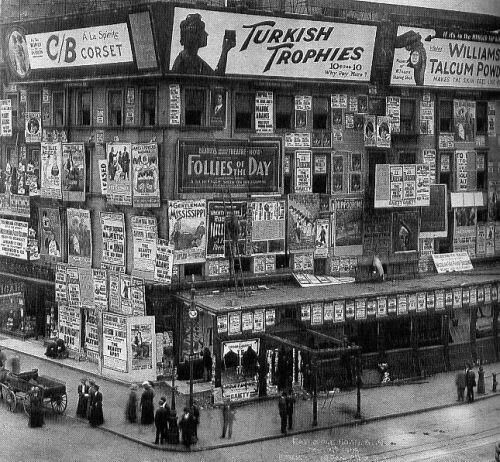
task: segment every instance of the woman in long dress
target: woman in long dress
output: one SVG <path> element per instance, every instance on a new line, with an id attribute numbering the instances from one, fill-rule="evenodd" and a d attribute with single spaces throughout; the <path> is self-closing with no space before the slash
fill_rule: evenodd
<path id="1" fill-rule="evenodd" d="M 126 418 L 128 422 L 133 423 L 137 422 L 137 405 L 138 401 L 137 394 L 137 390 L 138 388 L 136 384 L 131 385 L 126 408 Z"/>
<path id="2" fill-rule="evenodd" d="M 87 409 L 89 394 L 89 386 L 88 382 L 86 378 L 82 378 L 81 383 L 78 387 L 78 394 L 79 396 L 76 413 L 78 417 L 87 418 Z"/>
<path id="3" fill-rule="evenodd" d="M 99 390 L 99 385 L 94 385 L 95 390 L 95 394 L 92 402 L 89 421 L 91 426 L 98 426 L 103 424 L 104 422 L 102 406 L 102 401 L 103 399 L 102 394 Z"/>
<path id="4" fill-rule="evenodd" d="M 44 425 L 44 418 L 42 404 L 42 400 L 41 391 L 39 387 L 34 386 L 31 390 L 29 397 L 30 402 L 29 419 L 29 427 L 33 428 L 40 427 Z"/>
<path id="5" fill-rule="evenodd" d="M 150 382 L 144 382 L 143 384 L 144 390 L 141 396 L 141 424 L 148 425 L 152 424 L 154 421 L 154 403 L 153 405 L 154 394 Z"/>

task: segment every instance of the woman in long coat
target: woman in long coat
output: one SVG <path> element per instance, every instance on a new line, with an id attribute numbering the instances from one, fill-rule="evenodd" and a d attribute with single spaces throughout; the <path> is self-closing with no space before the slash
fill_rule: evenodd
<path id="1" fill-rule="evenodd" d="M 149 382 L 144 382 L 143 384 L 144 390 L 142 394 L 140 403 L 141 407 L 141 424 L 148 425 L 152 424 L 154 421 L 154 406 L 153 401 L 154 397 L 154 393 L 151 386 Z"/>
<path id="2" fill-rule="evenodd" d="M 131 423 L 135 423 L 137 420 L 137 403 L 138 405 L 137 391 L 138 387 L 134 384 L 131 386 L 126 408 L 126 420 Z"/>
<path id="3" fill-rule="evenodd" d="M 95 392 L 91 405 L 90 416 L 89 421 L 91 426 L 98 426 L 103 424 L 104 422 L 102 406 L 102 401 L 103 399 L 102 394 L 99 390 L 99 386 L 94 384 Z"/>
<path id="4" fill-rule="evenodd" d="M 29 421 L 29 427 L 35 428 L 36 427 L 40 427 L 44 425 L 44 418 L 42 405 L 42 401 L 41 390 L 35 386 L 31 390 L 29 397 L 30 402 Z"/>

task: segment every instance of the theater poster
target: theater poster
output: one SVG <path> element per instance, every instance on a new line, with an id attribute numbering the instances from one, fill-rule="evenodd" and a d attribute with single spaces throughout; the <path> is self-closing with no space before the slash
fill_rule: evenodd
<path id="1" fill-rule="evenodd" d="M 40 254 L 42 259 L 54 260 L 60 260 L 61 256 L 62 243 L 61 238 L 61 224 L 60 220 L 59 209 L 53 208 L 39 208 L 40 243 Z"/>
<path id="2" fill-rule="evenodd" d="M 107 199 L 110 204 L 121 205 L 132 205 L 132 183 L 130 174 L 131 154 L 131 143 L 106 143 L 107 174 Z"/>
<path id="3" fill-rule="evenodd" d="M 206 234 L 207 219 L 206 202 L 204 198 L 199 200 L 187 200 L 169 201 L 168 206 L 169 234 L 169 241 L 174 249 L 174 264 L 198 263 L 206 261 L 206 252 L 207 232 Z"/>
<path id="4" fill-rule="evenodd" d="M 288 248 L 292 253 L 308 250 L 313 251 L 316 247 L 315 243 L 316 239 L 316 221 L 318 217 L 320 209 L 320 202 L 318 194 L 288 194 L 288 228 L 287 232 Z"/>
<path id="5" fill-rule="evenodd" d="M 80 267 L 90 267 L 92 258 L 92 245 L 91 224 L 90 211 L 83 209 L 67 209 L 68 243 L 68 264 Z"/>
<path id="6" fill-rule="evenodd" d="M 101 212 L 100 216 L 101 220 L 102 236 L 103 243 L 102 258 L 101 262 L 102 268 L 115 269 L 118 267 L 125 268 L 125 230 L 124 215 L 120 213 Z"/>
<path id="7" fill-rule="evenodd" d="M 61 142 L 51 143 L 42 142 L 40 146 L 41 150 L 40 156 L 41 162 L 41 189 L 40 196 L 48 198 L 61 199 L 62 193 L 62 159 Z"/>
<path id="8" fill-rule="evenodd" d="M 159 173 L 158 160 L 158 147 L 157 143 L 142 143 L 132 145 L 133 203 L 133 207 L 153 208 L 160 207 Z"/>
<path id="9" fill-rule="evenodd" d="M 86 171 L 85 160 L 85 151 L 83 143 L 62 143 L 62 200 L 84 202 L 85 200 Z"/>
<path id="10" fill-rule="evenodd" d="M 154 280 L 158 282 L 170 285 L 172 281 L 173 267 L 173 248 L 169 245 L 167 240 L 159 238 L 157 240 L 157 249 L 156 254 L 155 267 Z"/>
<path id="11" fill-rule="evenodd" d="M 129 355 L 131 363 L 131 371 L 153 370 L 156 375 L 156 340 L 154 316 L 135 316 L 128 319 L 128 335 L 130 350 Z"/>
<path id="12" fill-rule="evenodd" d="M 418 213 L 409 211 L 409 212 L 393 212 L 392 229 L 392 244 L 393 242 L 392 250 L 394 253 L 399 252 L 405 252 L 418 251 L 418 235 L 419 229 Z"/>
<path id="13" fill-rule="evenodd" d="M 133 267 L 132 274 L 137 275 L 143 275 L 149 279 L 152 279 L 155 267 L 157 238 L 157 222 L 156 217 L 148 216 L 131 216 L 131 222 L 133 241 Z"/>
<path id="14" fill-rule="evenodd" d="M 23 260 L 27 260 L 28 232 L 28 223 L 23 221 L 12 220 L 4 218 L 0 218 L 0 255 L 19 259 Z"/>
<path id="15" fill-rule="evenodd" d="M 330 208 L 333 212 L 332 227 L 332 244 L 334 248 L 334 256 L 357 255 L 361 255 L 363 252 L 362 244 L 363 226 L 363 198 L 347 198 L 339 198 L 332 199 Z"/>
<path id="16" fill-rule="evenodd" d="M 128 372 L 127 337 L 127 322 L 128 317 L 112 313 L 103 313 L 103 368 L 111 369 L 121 372 Z"/>

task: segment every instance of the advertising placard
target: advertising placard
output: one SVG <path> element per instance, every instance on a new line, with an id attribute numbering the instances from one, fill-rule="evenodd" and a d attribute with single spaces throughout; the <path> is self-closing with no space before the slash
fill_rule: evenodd
<path id="1" fill-rule="evenodd" d="M 39 215 L 40 237 L 40 254 L 42 258 L 51 260 L 56 259 L 60 259 L 61 255 L 61 226 L 59 213 L 59 209 L 51 208 L 39 208 Z"/>
<path id="2" fill-rule="evenodd" d="M 261 309 L 253 311 L 253 331 L 256 332 L 263 332 L 265 329 L 265 310 Z"/>
<path id="3" fill-rule="evenodd" d="M 326 219 L 320 219 L 316 220 L 316 235 L 314 251 L 314 258 L 327 258 L 329 250 L 330 244 L 330 221 L 327 217 Z"/>
<path id="4" fill-rule="evenodd" d="M 151 278 L 155 268 L 157 245 L 157 224 L 156 217 L 131 216 L 131 224 L 133 239 L 133 265 L 132 274 L 149 273 L 149 278 Z"/>
<path id="5" fill-rule="evenodd" d="M 339 23 L 328 21 L 319 21 L 303 18 L 284 18 L 217 11 L 210 11 L 175 7 L 170 57 L 170 69 L 172 73 L 215 75 L 238 75 L 262 77 L 282 77 L 304 79 L 321 79 L 366 82 L 370 79 L 376 31 L 376 26 Z M 196 63 L 192 64 L 186 57 L 181 38 L 181 24 L 183 29 L 187 27 L 209 37 L 206 46 L 199 49 Z M 221 53 L 220 43 L 228 43 Z"/>
<path id="6" fill-rule="evenodd" d="M 174 126 L 180 125 L 181 121 L 181 96 L 180 85 L 176 84 L 170 84 L 169 87 L 169 124 Z"/>
<path id="7" fill-rule="evenodd" d="M 91 220 L 89 210 L 67 208 L 68 244 L 68 264 L 79 267 L 91 267 L 92 253 Z"/>
<path id="8" fill-rule="evenodd" d="M 335 301 L 333 302 L 334 310 L 334 322 L 344 322 L 347 316 L 346 307 L 346 303 L 343 301 Z"/>
<path id="9" fill-rule="evenodd" d="M 173 267 L 173 247 L 169 246 L 168 241 L 164 239 L 159 238 L 157 239 L 156 254 L 155 267 L 154 280 L 158 282 L 170 285 L 172 281 Z"/>
<path id="10" fill-rule="evenodd" d="M 209 126 L 215 128 L 224 128 L 226 124 L 226 90 L 223 88 L 215 88 L 210 91 L 210 113 Z"/>
<path id="11" fill-rule="evenodd" d="M 457 271 L 465 271 L 473 269 L 470 257 L 467 252 L 454 252 L 456 253 L 434 254 L 432 256 L 437 272 L 441 273 Z"/>
<path id="12" fill-rule="evenodd" d="M 98 330 L 98 309 L 86 308 L 85 325 L 85 349 L 92 352 L 97 353 L 99 352 L 100 338 Z"/>
<path id="13" fill-rule="evenodd" d="M 301 133 L 286 133 L 284 137 L 285 143 L 285 148 L 311 148 L 311 133 L 307 132 L 303 132 Z"/>
<path id="14" fill-rule="evenodd" d="M 308 250 L 312 250 L 315 248 L 316 230 L 315 232 L 316 223 L 319 213 L 319 196 L 316 194 L 288 194 L 288 248 L 290 252 L 294 252 Z M 324 237 L 326 242 L 327 237 L 326 234 Z"/>
<path id="15" fill-rule="evenodd" d="M 454 137 L 456 142 L 474 142 L 476 134 L 476 101 L 460 100 L 455 99 L 453 102 L 453 111 Z M 498 48 L 500 54 L 500 45 Z"/>
<path id="16" fill-rule="evenodd" d="M 332 322 L 334 319 L 334 303 L 331 301 L 327 302 L 323 302 L 323 318 L 325 322 Z"/>
<path id="17" fill-rule="evenodd" d="M 83 143 L 62 143 L 62 196 L 63 200 L 85 202 L 85 197 L 86 172 L 85 157 L 85 151 Z"/>
<path id="18" fill-rule="evenodd" d="M 69 266 L 68 265 L 66 270 L 67 274 L 68 296 L 68 302 L 69 306 L 80 308 L 82 299 L 80 288 L 80 280 L 79 275 L 78 268 Z"/>
<path id="19" fill-rule="evenodd" d="M 4 100 L 0 100 L 0 137 L 12 137 L 12 107 L 10 98 Z"/>
<path id="20" fill-rule="evenodd" d="M 133 206 L 136 207 L 149 208 L 160 207 L 159 173 L 158 160 L 158 147 L 157 143 L 141 143 L 132 145 L 132 184 Z"/>
<path id="21" fill-rule="evenodd" d="M 286 232 L 285 225 L 285 201 L 256 201 L 249 203 L 248 220 L 251 220 L 250 226 L 251 232 L 251 255 L 266 254 L 283 254 L 285 251 L 285 236 Z"/>
<path id="22" fill-rule="evenodd" d="M 390 117 L 390 125 L 392 133 L 400 133 L 400 105 L 401 107 L 400 97 L 392 96 L 386 96 L 386 115 Z"/>
<path id="23" fill-rule="evenodd" d="M 373 147 L 377 146 L 376 127 L 376 116 L 372 115 L 365 115 L 364 120 L 364 143 L 365 147 Z"/>
<path id="24" fill-rule="evenodd" d="M 281 146 L 279 141 L 268 141 L 212 140 L 208 142 L 204 140 L 180 140 L 178 146 L 178 193 L 212 193 L 216 191 L 236 193 L 275 193 L 281 191 Z"/>
<path id="25" fill-rule="evenodd" d="M 252 310 L 247 312 L 243 312 L 241 316 L 242 330 L 243 331 L 249 331 L 253 330 L 254 325 L 253 320 L 253 314 Z"/>
<path id="26" fill-rule="evenodd" d="M 228 313 L 228 334 L 231 335 L 235 335 L 241 333 L 241 313 L 239 312 L 232 312 Z"/>
<path id="27" fill-rule="evenodd" d="M 392 252 L 407 252 L 418 251 L 418 213 L 413 211 L 408 211 L 406 212 L 393 212 L 392 229 Z"/>
<path id="28" fill-rule="evenodd" d="M 127 361 L 128 357 L 127 352 L 127 320 L 126 316 L 110 313 L 103 313 L 103 368 L 111 369 L 122 372 L 127 372 L 128 368 Z"/>
<path id="29" fill-rule="evenodd" d="M 388 148 L 391 146 L 391 116 L 377 116 L 376 120 L 377 124 L 376 145 L 377 147 Z"/>
<path id="30" fill-rule="evenodd" d="M 92 269 L 93 288 L 94 298 L 94 306 L 97 310 L 102 311 L 108 311 L 108 297 L 107 278 L 107 274 L 106 270 L 96 269 Z"/>
<path id="31" fill-rule="evenodd" d="M 135 316 L 128 319 L 128 335 L 130 347 L 131 371 L 148 370 L 152 370 L 154 366 L 156 372 L 156 345 L 155 322 L 154 316 Z"/>
<path id="32" fill-rule="evenodd" d="M 199 200 L 189 200 L 169 201 L 168 206 L 169 231 L 170 237 L 169 242 L 174 248 L 174 264 L 196 263 L 205 261 L 206 257 L 206 244 L 207 238 L 206 233 L 207 217 L 206 202 L 204 198 Z"/>
<path id="33" fill-rule="evenodd" d="M 434 292 L 430 291 L 431 292 L 427 292 L 426 296 L 427 308 L 429 310 L 434 310 L 435 308 L 435 301 Z"/>
<path id="34" fill-rule="evenodd" d="M 79 307 L 72 307 L 62 304 L 58 305 L 58 337 L 64 341 L 66 348 L 73 351 L 80 351 L 81 316 L 81 311 Z"/>
<path id="35" fill-rule="evenodd" d="M 338 256 L 347 255 L 362 255 L 362 234 L 363 212 L 363 198 L 336 198 L 331 200 L 331 210 L 333 211 L 332 232 L 332 237 L 334 249 L 334 255 Z"/>
<path id="36" fill-rule="evenodd" d="M 28 232 L 28 223 L 23 221 L 12 220 L 4 218 L 0 218 L 0 255 L 23 260 L 27 260 Z"/>
<path id="37" fill-rule="evenodd" d="M 434 115 L 435 111 L 435 105 L 433 100 L 430 98 L 427 100 L 423 99 L 419 101 L 419 133 L 423 135 L 434 135 L 434 131 L 435 119 Z"/>
<path id="38" fill-rule="evenodd" d="M 500 44 L 494 43 L 495 35 L 491 35 L 492 41 L 488 40 L 488 34 L 472 34 L 443 30 L 425 29 L 413 27 L 399 26 L 395 43 L 394 57 L 391 76 L 391 85 L 446 87 L 473 89 L 500 89 L 500 80 L 495 71 L 498 61 Z"/>
<path id="39" fill-rule="evenodd" d="M 255 129 L 256 133 L 272 133 L 274 129 L 274 120 L 273 109 L 274 105 L 273 100 L 273 91 L 258 91 L 255 95 Z"/>
<path id="40" fill-rule="evenodd" d="M 388 312 L 387 311 L 387 298 L 385 297 L 378 297 L 377 300 L 377 317 L 383 317 L 387 316 Z"/>
<path id="41" fill-rule="evenodd" d="M 294 191 L 297 193 L 308 193 L 312 192 L 312 151 L 295 151 L 295 180 Z"/>
<path id="42" fill-rule="evenodd" d="M 131 154 L 131 143 L 118 143 L 106 143 L 107 173 L 107 192 L 106 196 L 109 203 L 119 205 L 132 205 L 132 183 L 130 174 Z"/>
<path id="43" fill-rule="evenodd" d="M 114 266 L 125 267 L 125 231 L 124 214 L 118 213 L 100 212 L 103 244 L 102 257 L 103 269 L 108 265 Z"/>
<path id="44" fill-rule="evenodd" d="M 67 304 L 68 300 L 67 274 L 66 270 L 67 266 L 66 263 L 56 263 L 55 282 L 55 302 L 61 302 Z"/>
<path id="45" fill-rule="evenodd" d="M 41 142 L 42 136 L 42 131 L 41 112 L 25 112 L 25 139 L 26 143 L 37 143 Z"/>
<path id="46" fill-rule="evenodd" d="M 40 146 L 41 180 L 41 190 L 40 195 L 43 197 L 61 199 L 62 193 L 62 160 L 61 143 L 52 143 L 42 142 Z"/>
<path id="47" fill-rule="evenodd" d="M 223 314 L 221 315 L 217 315 L 217 329 L 218 333 L 227 333 L 228 331 L 228 316 L 227 314 Z"/>

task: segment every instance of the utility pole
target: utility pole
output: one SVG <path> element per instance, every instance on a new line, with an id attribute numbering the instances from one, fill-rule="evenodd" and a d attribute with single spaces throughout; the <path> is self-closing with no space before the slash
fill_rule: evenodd
<path id="1" fill-rule="evenodd" d="M 193 367 L 194 345 L 194 341 L 193 337 L 194 331 L 194 321 L 197 317 L 197 313 L 195 301 L 194 275 L 192 274 L 191 289 L 191 296 L 189 312 L 190 324 L 190 376 L 189 399 L 189 403 L 190 409 L 193 405 Z"/>
<path id="2" fill-rule="evenodd" d="M 313 419 L 312 426 L 315 427 L 318 425 L 318 417 L 317 398 L 317 394 L 318 368 L 318 364 L 317 359 L 315 356 L 312 360 L 313 368 L 314 369 L 313 374 L 313 381 L 314 379 L 313 388 Z"/>

